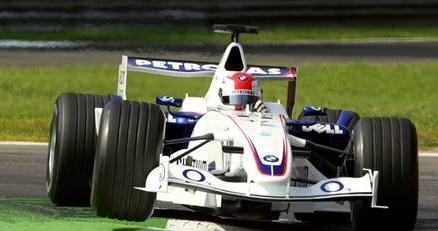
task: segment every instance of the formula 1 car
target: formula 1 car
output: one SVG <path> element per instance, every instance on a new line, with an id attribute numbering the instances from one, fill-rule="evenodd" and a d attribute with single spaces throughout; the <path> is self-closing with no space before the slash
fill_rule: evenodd
<path id="1" fill-rule="evenodd" d="M 104 96 L 64 92 L 56 101 L 51 126 L 47 173 L 47 192 L 52 202 L 59 205 L 89 205 L 90 201 L 99 216 L 127 220 L 142 221 L 152 216 L 156 200 L 185 205 L 195 210 L 223 217 L 276 220 L 280 213 L 293 213 L 296 219 L 309 222 L 331 218 L 333 223 L 349 214 L 355 230 L 378 230 L 386 225 L 396 230 L 412 230 L 416 221 L 418 198 L 418 175 L 417 138 L 415 126 L 406 118 L 359 118 L 357 113 L 346 110 L 335 110 L 323 107 L 304 107 L 297 119 L 292 118 L 297 78 L 297 68 L 247 65 L 239 37 L 239 33 L 257 33 L 258 27 L 234 25 L 214 25 L 215 31 L 231 33 L 231 41 L 218 64 L 212 63 L 123 56 L 119 67 L 118 90 L 117 95 Z M 212 77 L 211 85 L 204 97 L 186 95 L 184 99 L 171 96 L 157 96 L 155 104 L 126 100 L 127 74 L 129 70 L 181 77 Z M 263 102 L 258 80 L 275 80 L 287 82 L 288 94 L 285 108 L 280 102 Z"/>

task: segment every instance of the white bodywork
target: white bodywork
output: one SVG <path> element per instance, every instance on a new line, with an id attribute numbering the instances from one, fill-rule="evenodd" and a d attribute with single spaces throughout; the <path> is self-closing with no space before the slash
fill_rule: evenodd
<path id="1" fill-rule="evenodd" d="M 280 103 L 266 102 L 269 113 L 250 112 L 248 108 L 244 111 L 235 111 L 221 110 L 218 92 L 221 80 L 237 71 L 246 71 L 261 79 L 272 79 L 295 80 L 296 73 L 285 73 L 283 68 L 247 66 L 241 45 L 234 42 L 227 47 L 223 56 L 218 65 L 206 63 L 196 63 L 146 59 L 123 56 L 119 70 L 118 95 L 126 99 L 127 70 L 143 71 L 180 77 L 192 77 L 213 76 L 210 87 L 204 97 L 194 97 L 188 96 L 184 99 L 181 111 L 204 114 L 195 125 L 192 136 L 198 136 L 214 133 L 214 140 L 189 154 L 192 159 L 201 164 L 197 166 L 188 166 L 177 162 L 171 163 L 169 161 L 188 149 L 180 150 L 170 156 L 161 156 L 160 165 L 149 174 L 144 186 L 138 184 L 135 189 L 151 192 L 158 192 L 157 196 L 158 200 L 188 205 L 220 209 L 223 195 L 249 200 L 272 202 L 273 206 L 285 211 L 291 202 L 295 212 L 312 212 L 316 210 L 349 212 L 348 199 L 370 197 L 375 208 L 378 173 L 365 170 L 362 178 L 336 178 L 328 179 L 305 159 L 299 159 L 292 156 L 292 146 L 303 147 L 306 141 L 288 134 L 286 124 L 288 116 L 284 107 Z M 225 63 L 233 48 L 240 50 L 243 66 L 242 70 L 226 70 Z M 222 146 L 243 147 L 243 154 L 223 153 Z M 313 185 L 295 183 L 290 179 L 304 177 L 317 182 Z M 246 180 L 239 182 L 231 182 L 224 180 L 228 177 L 240 177 Z M 191 141 L 188 146 L 189 150 L 203 141 Z M 101 110 L 96 109 L 96 124 L 99 124 Z M 348 203 L 326 202 L 328 201 L 343 201 Z M 303 169 L 307 174 L 303 177 Z"/>
<path id="2" fill-rule="evenodd" d="M 217 139 L 191 153 L 194 160 L 204 162 L 210 167 L 214 162 L 214 171 L 177 164 L 169 164 L 169 157 L 163 157 L 160 166 L 149 174 L 145 187 L 136 187 L 141 190 L 159 192 L 158 199 L 186 204 L 196 202 L 196 206 L 211 207 L 220 207 L 217 202 L 221 199 L 216 194 L 238 197 L 244 199 L 275 202 L 310 201 L 332 199 L 350 199 L 354 197 L 372 197 L 375 184 L 375 178 L 379 172 L 367 172 L 362 178 L 336 178 L 328 179 L 320 173 L 306 160 L 292 158 L 290 141 L 293 137 L 285 133 L 284 115 L 265 113 L 262 118 L 258 113 L 232 112 L 220 112 L 212 111 L 207 113 L 198 121 L 193 132 L 193 136 L 213 133 Z M 320 182 L 314 185 L 306 187 L 299 184 L 291 184 L 291 177 L 299 177 L 299 169 L 305 167 L 310 168 L 308 176 Z M 247 180 L 243 182 L 227 182 L 219 179 L 211 173 L 223 172 L 226 177 L 246 175 Z M 244 147 L 244 154 L 230 154 L 222 152 L 221 145 L 230 145 Z M 275 156 L 277 161 L 269 162 L 262 158 L 269 155 Z M 192 148 L 202 141 L 194 141 L 189 144 L 188 149 Z M 185 151 L 185 149 L 170 155 L 171 159 Z M 265 172 L 259 165 L 268 166 Z M 275 167 L 282 166 L 279 171 L 275 173 Z M 187 193 L 183 193 L 187 189 L 191 189 Z"/>

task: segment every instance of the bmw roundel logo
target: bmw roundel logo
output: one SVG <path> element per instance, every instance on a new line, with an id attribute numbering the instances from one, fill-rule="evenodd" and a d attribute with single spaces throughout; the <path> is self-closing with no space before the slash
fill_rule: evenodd
<path id="1" fill-rule="evenodd" d="M 268 162 L 276 162 L 280 159 L 273 155 L 267 155 L 263 157 L 264 160 Z"/>
<path id="2" fill-rule="evenodd" d="M 337 181 L 330 181 L 321 185 L 321 189 L 322 191 L 330 193 L 331 192 L 338 192 L 344 189 L 344 185 L 341 182 Z"/>
<path id="3" fill-rule="evenodd" d="M 238 78 L 240 79 L 238 80 L 245 81 L 247 80 L 247 76 L 243 75 L 240 75 Z"/>

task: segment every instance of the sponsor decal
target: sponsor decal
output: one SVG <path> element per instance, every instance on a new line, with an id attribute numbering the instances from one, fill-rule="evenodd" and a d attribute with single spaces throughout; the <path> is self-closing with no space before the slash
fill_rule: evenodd
<path id="1" fill-rule="evenodd" d="M 314 131 L 320 134 L 322 133 L 331 134 L 343 134 L 343 130 L 342 129 L 341 130 L 339 125 L 323 124 L 316 124 L 312 125 L 308 125 L 310 126 L 303 125 L 302 127 L 302 131 L 305 132 L 309 132 Z"/>
<path id="2" fill-rule="evenodd" d="M 125 84 L 125 80 L 126 72 L 122 70 L 119 72 L 119 84 L 121 84 L 121 85 Z"/>
<path id="3" fill-rule="evenodd" d="M 323 109 L 320 107 L 309 107 L 312 109 L 316 111 L 320 111 Z"/>
<path id="4" fill-rule="evenodd" d="M 282 73 L 281 69 L 279 68 L 272 68 L 254 67 L 248 67 L 247 71 L 246 72 L 250 74 L 257 75 L 257 74 L 264 75 L 281 75 Z"/>
<path id="5" fill-rule="evenodd" d="M 237 89 L 230 91 L 233 93 L 231 94 L 240 95 L 252 95 L 255 93 L 251 90 L 241 89 Z"/>
<path id="6" fill-rule="evenodd" d="M 159 181 L 160 183 L 161 181 L 160 187 L 159 185 L 159 189 L 161 189 L 163 185 L 162 182 L 164 181 L 166 174 L 166 169 L 164 165 L 165 164 L 160 164 L 160 170 L 161 170 L 158 177 Z"/>
<path id="7" fill-rule="evenodd" d="M 344 189 L 344 185 L 341 182 L 337 181 L 330 181 L 321 185 L 321 189 L 322 191 L 330 193 L 331 192 L 338 192 Z"/>
<path id="8" fill-rule="evenodd" d="M 240 81 L 246 81 L 248 79 L 247 76 L 243 75 L 241 75 L 238 77 Z"/>
<path id="9" fill-rule="evenodd" d="M 207 161 L 203 160 L 196 160 L 198 159 L 184 157 L 178 160 L 177 159 L 177 164 L 182 165 L 190 166 L 195 168 L 200 169 L 207 171 L 208 170 Z"/>
<path id="10" fill-rule="evenodd" d="M 141 58 L 129 57 L 128 64 L 132 66 L 153 69 L 169 71 L 191 73 L 213 73 L 217 70 L 218 66 L 217 64 L 201 62 L 190 62 L 174 60 L 149 59 L 145 58 Z M 282 67 L 255 66 L 248 66 L 245 72 L 254 76 L 272 76 L 293 77 L 297 77 L 295 72 L 292 73 L 290 68 Z M 245 81 L 247 77 L 242 75 L 238 77 L 241 81 Z"/>
<path id="11" fill-rule="evenodd" d="M 322 107 L 312 107 L 314 106 L 309 107 L 305 106 L 307 107 L 304 107 L 302 112 L 304 116 L 319 115 L 326 115 L 326 108 Z"/>
<path id="12" fill-rule="evenodd" d="M 214 71 L 217 69 L 217 65 L 213 64 L 203 64 L 201 63 L 183 62 L 174 61 L 158 60 L 136 59 L 135 60 L 135 64 L 136 66 L 140 66 L 151 67 L 161 69 L 179 71 Z"/>
<path id="13" fill-rule="evenodd" d="M 280 159 L 279 158 L 273 155 L 267 155 L 263 157 L 264 160 L 268 162 L 276 162 Z"/>
<path id="14" fill-rule="evenodd" d="M 161 96 L 160 99 L 165 102 L 174 102 L 175 101 L 174 97 L 168 96 Z"/>
<path id="15" fill-rule="evenodd" d="M 164 105 L 180 107 L 182 106 L 183 100 L 179 98 L 175 98 L 170 96 L 157 96 L 156 99 L 156 103 L 160 105 Z"/>
<path id="16" fill-rule="evenodd" d="M 188 169 L 184 170 L 183 173 L 182 173 L 184 177 L 192 181 L 201 182 L 205 181 L 206 177 L 200 171 L 193 169 Z"/>

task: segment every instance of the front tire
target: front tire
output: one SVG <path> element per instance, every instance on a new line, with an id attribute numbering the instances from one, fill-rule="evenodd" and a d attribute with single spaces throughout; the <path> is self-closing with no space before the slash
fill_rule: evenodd
<path id="1" fill-rule="evenodd" d="M 156 197 L 156 193 L 145 192 L 132 188 L 136 186 L 141 187 L 145 185 L 147 175 L 159 164 L 159 156 L 162 151 L 164 135 L 164 127 L 165 121 L 163 113 L 157 105 L 135 102 L 114 100 L 107 104 L 103 111 L 99 137 L 97 146 L 93 177 L 92 186 L 92 205 L 95 209 L 98 216 L 114 218 L 124 220 L 142 221 L 150 217 L 153 211 Z"/>
<path id="2" fill-rule="evenodd" d="M 110 98 L 104 96 L 74 93 L 64 93 L 57 98 L 54 109 L 51 123 L 49 149 L 47 161 L 46 178 L 46 187 L 49 198 L 54 204 L 75 206 L 84 205 L 89 205 L 91 188 L 90 184 L 94 160 L 94 156 L 97 137 L 95 127 L 95 107 L 101 108 Z"/>
<path id="3" fill-rule="evenodd" d="M 377 198 L 377 205 L 389 206 L 389 209 L 380 209 L 370 208 L 370 200 L 352 202 L 352 220 L 353 226 L 357 231 L 364 230 L 380 230 L 383 228 L 389 228 L 392 230 L 413 230 L 416 221 L 418 202 L 418 165 L 417 138 L 415 126 L 408 119 L 400 118 L 366 118 L 359 121 L 354 130 L 355 174 L 356 178 L 364 175 L 363 168 L 379 171 L 379 178 Z"/>

